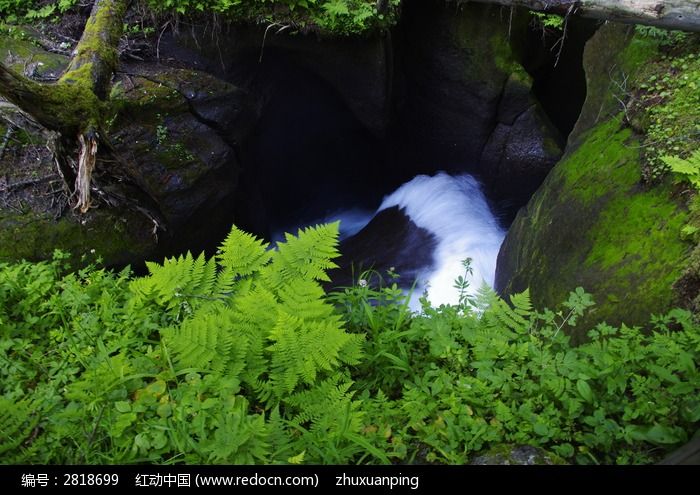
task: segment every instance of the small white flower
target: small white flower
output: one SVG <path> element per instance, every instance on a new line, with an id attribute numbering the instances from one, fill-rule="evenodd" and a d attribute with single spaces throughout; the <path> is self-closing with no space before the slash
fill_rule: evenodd
<path id="1" fill-rule="evenodd" d="M 367 287 L 368 283 L 367 280 L 363 279 L 360 279 L 358 283 L 360 287 Z"/>

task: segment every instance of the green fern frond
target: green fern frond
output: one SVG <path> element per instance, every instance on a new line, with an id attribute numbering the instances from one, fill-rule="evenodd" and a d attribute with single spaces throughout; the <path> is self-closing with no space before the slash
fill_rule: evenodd
<path id="1" fill-rule="evenodd" d="M 151 262 L 146 263 L 150 276 L 136 281 L 131 285 L 132 291 L 143 299 L 153 299 L 158 305 L 171 309 L 176 308 L 186 301 L 195 306 L 204 301 L 212 299 L 212 293 L 216 279 L 216 266 L 213 260 L 206 260 L 203 253 L 195 260 L 189 251 L 186 255 L 175 258 L 166 259 L 162 265 Z"/>
<path id="2" fill-rule="evenodd" d="M 163 331 L 164 342 L 171 348 L 176 362 L 184 368 L 190 368 L 217 373 L 223 373 L 235 356 L 235 368 L 240 372 L 243 368 L 247 345 L 247 339 L 235 339 L 231 327 L 231 321 L 225 308 L 219 308 L 205 314 L 200 314 L 197 319 L 186 319 L 179 329 L 171 328 Z"/>
<path id="3" fill-rule="evenodd" d="M 330 281 L 326 271 L 338 267 L 332 260 L 340 256 L 337 249 L 339 221 L 333 223 L 300 229 L 296 237 L 290 234 L 285 234 L 286 242 L 278 243 L 278 249 L 273 255 L 273 262 L 265 274 L 267 280 L 271 287 L 279 287 L 295 279 L 322 281 Z"/>
<path id="4" fill-rule="evenodd" d="M 700 150 L 697 150 L 687 159 L 674 156 L 665 156 L 660 158 L 670 169 L 674 173 L 686 180 L 696 189 L 700 189 Z"/>
<path id="5" fill-rule="evenodd" d="M 510 300 L 513 307 L 513 311 L 524 318 L 528 318 L 531 316 L 533 309 L 529 292 L 529 289 L 524 290 L 526 291 L 520 293 L 514 294 L 510 296 Z"/>
<path id="6" fill-rule="evenodd" d="M 225 293 L 230 292 L 236 280 L 241 277 L 245 277 L 256 273 L 269 262 L 273 253 L 267 249 L 269 245 L 251 235 L 240 230 L 234 226 L 230 233 L 220 247 L 216 258 L 221 269 L 218 279 L 217 293 Z"/>
<path id="7" fill-rule="evenodd" d="M 317 421 L 324 416 L 330 414 L 338 418 L 339 416 L 334 408 L 343 408 L 346 403 L 352 399 L 353 393 L 349 391 L 352 386 L 352 382 L 342 380 L 341 376 L 333 376 L 319 383 L 311 389 L 291 395 L 284 401 L 286 406 L 290 407 L 299 412 L 293 417 L 292 421 L 297 424 L 300 425 Z"/>
<path id="8" fill-rule="evenodd" d="M 334 307 L 324 301 L 325 292 L 317 282 L 311 280 L 295 279 L 280 288 L 278 292 L 283 311 L 284 310 L 294 314 L 305 320 L 319 320 L 332 319 L 340 325 L 340 316 L 334 314 Z"/>
<path id="9" fill-rule="evenodd" d="M 249 403 L 244 397 L 236 396 L 232 406 L 222 411 L 216 418 L 217 427 L 213 435 L 200 441 L 197 447 L 200 453 L 212 463 L 237 464 L 247 464 L 264 463 L 268 461 L 270 454 L 270 445 L 267 440 L 267 427 L 264 416 L 260 414 L 249 414 Z"/>
<path id="10" fill-rule="evenodd" d="M 271 353 L 270 369 L 270 383 L 274 394 L 279 397 L 292 393 L 299 383 L 313 384 L 316 380 L 318 372 L 331 371 L 337 368 L 341 362 L 356 362 L 360 354 L 361 336 L 347 334 L 334 320 L 314 321 L 305 321 L 299 317 L 280 311 L 277 324 L 273 329 L 269 337 L 273 344 L 266 349 Z"/>
<path id="11" fill-rule="evenodd" d="M 484 313 L 484 318 L 489 328 L 496 329 L 501 328 L 500 324 L 504 327 L 516 333 L 524 333 L 528 331 L 529 327 L 529 321 L 522 316 L 507 304 L 506 302 L 499 298 L 493 302 L 488 310 Z M 523 301 L 518 302 L 523 304 Z"/>

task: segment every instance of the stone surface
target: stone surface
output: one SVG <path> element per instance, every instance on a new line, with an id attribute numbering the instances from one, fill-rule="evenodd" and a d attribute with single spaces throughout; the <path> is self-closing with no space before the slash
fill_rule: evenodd
<path id="1" fill-rule="evenodd" d="M 121 82 L 122 108 L 113 126 L 112 138 L 118 151 L 130 166 L 130 175 L 157 204 L 169 227 L 176 230 L 199 221 L 197 216 L 215 211 L 222 201 L 232 196 L 237 184 L 238 164 L 233 146 L 249 132 L 254 110 L 250 108 L 245 92 L 210 75 L 182 69 L 156 68 L 146 65 L 128 68 L 129 76 Z"/>
<path id="2" fill-rule="evenodd" d="M 386 285 L 396 282 L 400 286 L 407 289 L 411 287 L 421 271 L 428 269 L 434 264 L 434 251 L 438 242 L 431 233 L 415 224 L 406 213 L 404 209 L 395 206 L 380 211 L 361 231 L 349 238 L 342 241 L 340 247 L 341 256 L 336 262 L 340 268 L 329 272 L 332 287 L 341 287 L 350 286 L 357 282 L 363 272 L 370 270 L 381 277 Z M 399 274 L 399 278 L 391 279 L 385 274 L 389 271 Z M 377 282 L 374 276 L 369 276 L 372 283 Z"/>
<path id="3" fill-rule="evenodd" d="M 86 215 L 75 215 L 66 204 L 51 155 L 43 144 L 47 139 L 45 132 L 25 122 L 23 130 L 16 130 L 11 150 L 6 150 L 0 165 L 0 259 L 48 259 L 55 248 L 72 252 L 76 260 L 93 251 L 109 265 L 136 263 L 186 248 L 197 250 L 219 241 L 221 233 L 228 231 L 233 217 L 231 204 L 237 184 L 238 164 L 235 148 L 249 133 L 256 117 L 256 108 L 245 91 L 205 73 L 148 64 L 136 66 L 122 66 L 122 71 L 112 90 L 111 99 L 117 112 L 110 121 L 109 138 L 129 178 L 119 181 L 110 180 L 102 183 L 106 190 L 125 200 L 120 206 L 108 207 L 99 201 Z M 36 53 L 36 47 L 23 51 L 24 46 L 11 39 L 9 57 L 18 60 L 24 57 L 40 60 L 54 55 Z M 129 202 L 138 203 L 156 211 L 162 224 L 156 230 L 152 221 Z M 6 104 L 0 110 L 8 115 L 9 121 L 18 122 L 22 114 L 13 114 L 15 108 Z M 111 163 L 98 161 L 96 177 L 106 172 Z"/>
<path id="4" fill-rule="evenodd" d="M 651 315 L 670 309 L 674 299 L 671 287 L 681 271 L 690 245 L 680 239 L 680 231 L 687 218 L 687 211 L 674 199 L 671 186 L 662 185 L 649 189 L 642 187 L 639 142 L 629 130 L 622 127 L 619 116 L 595 127 L 581 138 L 581 145 L 565 157 L 553 170 L 525 208 L 519 212 L 499 252 L 495 288 L 504 296 L 529 289 L 535 307 L 555 307 L 567 299 L 569 291 L 581 286 L 592 295 L 597 304 L 572 332 L 577 342 L 583 339 L 591 324 L 603 321 L 612 324 L 644 325 Z"/>
<path id="5" fill-rule="evenodd" d="M 544 449 L 526 445 L 518 446 L 502 445 L 494 448 L 485 454 L 477 457 L 469 464 L 474 465 L 550 465 L 562 463 L 557 456 L 547 453 Z"/>
<path id="6" fill-rule="evenodd" d="M 589 90 L 581 116 L 569 140 L 565 157 L 556 166 L 524 209 L 519 212 L 500 250 L 496 276 L 496 289 L 504 296 L 529 288 L 535 306 L 553 308 L 568 298 L 568 292 L 579 286 L 592 293 L 597 305 L 572 333 L 577 341 L 584 339 L 586 327 L 595 322 L 605 321 L 610 324 L 645 325 L 651 314 L 668 310 L 676 299 L 671 286 L 683 270 L 691 245 L 681 239 L 680 232 L 688 216 L 682 199 L 675 197 L 672 186 L 668 182 L 652 187 L 642 185 L 639 141 L 632 131 L 624 126 L 620 103 L 613 97 L 618 77 L 633 77 L 635 68 L 642 67 L 646 59 L 655 54 L 645 39 L 631 39 L 626 26 L 606 25 L 589 41 L 585 51 L 586 73 Z"/>

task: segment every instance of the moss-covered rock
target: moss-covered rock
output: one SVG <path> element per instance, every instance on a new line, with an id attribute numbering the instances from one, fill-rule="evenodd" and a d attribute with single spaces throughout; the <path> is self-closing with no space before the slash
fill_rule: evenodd
<path id="1" fill-rule="evenodd" d="M 630 130 L 622 128 L 620 116 L 598 125 L 582 137 L 582 145 L 558 164 L 526 207 L 519 212 L 499 254 L 496 285 L 501 294 L 511 294 L 529 287 L 536 305 L 551 307 L 566 299 L 568 292 L 579 285 L 593 294 L 597 306 L 590 314 L 591 320 L 606 321 L 611 324 L 643 324 L 649 320 L 649 315 L 669 309 L 675 299 L 671 286 L 681 273 L 690 245 L 681 239 L 680 232 L 687 218 L 687 211 L 673 196 L 672 187 L 663 184 L 650 190 L 642 186 L 639 143 Z"/>
<path id="2" fill-rule="evenodd" d="M 111 137 L 117 150 L 126 160 L 131 176 L 156 203 L 171 229 L 178 230 L 197 222 L 197 215 L 215 210 L 224 199 L 231 196 L 235 190 L 238 167 L 234 146 L 250 128 L 255 119 L 249 117 L 246 92 L 207 74 L 189 70 L 143 65 L 129 69 L 130 75 L 124 78 L 112 93 L 113 99 L 119 99 L 119 111 L 113 120 Z"/>
<path id="3" fill-rule="evenodd" d="M 156 251 L 156 238 L 152 232 L 152 225 L 144 216 L 129 210 L 94 210 L 80 218 L 68 214 L 59 219 L 46 212 L 39 212 L 28 208 L 23 211 L 15 211 L 8 209 L 0 209 L 0 261 L 7 261 L 23 259 L 35 261 L 50 259 L 54 250 L 58 249 L 71 254 L 75 262 L 93 261 L 99 257 L 108 265 L 139 264 L 153 256 Z"/>
<path id="4" fill-rule="evenodd" d="M 15 26 L 15 27 L 6 28 L 5 32 L 0 31 L 0 55 L 5 66 L 9 67 L 19 73 L 31 78 L 41 80 L 57 80 L 68 65 L 69 61 L 68 57 L 46 51 L 37 43 L 31 30 Z"/>
<path id="5" fill-rule="evenodd" d="M 606 23 L 598 29 L 592 38 L 586 43 L 583 56 L 583 65 L 586 76 L 586 99 L 576 124 L 568 139 L 569 150 L 576 146 L 581 135 L 599 123 L 605 121 L 622 110 L 622 101 L 629 96 L 625 93 L 629 88 L 630 77 L 634 77 L 647 61 L 656 55 L 658 43 L 653 39 L 636 36 L 634 26 L 611 23 Z"/>
<path id="6" fill-rule="evenodd" d="M 0 161 L 0 259 L 46 259 L 57 249 L 68 251 L 78 260 L 93 251 L 109 265 L 135 263 L 185 248 L 198 250 L 216 242 L 221 232 L 227 232 L 232 221 L 232 207 L 226 202 L 233 197 L 238 169 L 234 148 L 255 122 L 255 111 L 251 109 L 245 92 L 212 76 L 200 72 L 145 64 L 141 66 L 125 66 L 105 106 L 108 135 L 117 159 L 98 160 L 96 175 L 102 189 L 110 195 L 109 206 L 103 201 L 94 201 L 96 207 L 84 215 L 73 214 L 47 144 L 50 135 L 27 120 L 10 104 L 1 104 L 0 110 L 13 125 L 9 132 L 13 135 Z M 9 38 L 4 41 L 9 60 L 43 60 L 48 55 L 29 41 Z M 146 210 L 155 212 L 158 225 L 145 214 Z M 60 85 L 47 85 L 48 90 L 54 90 Z"/>
<path id="7" fill-rule="evenodd" d="M 499 254 L 496 281 L 497 288 L 504 296 L 529 288 L 536 305 L 551 307 L 565 300 L 569 291 L 580 285 L 592 293 L 597 305 L 581 328 L 594 321 L 606 321 L 611 324 L 646 324 L 651 313 L 659 313 L 669 309 L 678 299 L 672 287 L 683 271 L 692 245 L 681 238 L 681 231 L 688 218 L 687 206 L 669 180 L 651 186 L 644 183 L 642 176 L 642 141 L 627 124 L 622 103 L 627 95 L 622 94 L 626 84 L 631 84 L 644 62 L 657 54 L 654 41 L 634 36 L 627 26 L 605 25 L 587 44 L 584 58 L 589 95 L 570 139 L 565 157 L 556 166 L 525 208 L 520 211 L 509 232 Z"/>

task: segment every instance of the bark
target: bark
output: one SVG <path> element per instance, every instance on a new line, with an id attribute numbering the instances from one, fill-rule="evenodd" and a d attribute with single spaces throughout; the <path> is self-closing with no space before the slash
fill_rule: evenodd
<path id="1" fill-rule="evenodd" d="M 110 91 L 111 81 L 118 64 L 118 47 L 128 0 L 95 0 L 81 38 L 75 49 L 67 70 L 56 84 L 40 84 L 14 72 L 0 63 L 0 94 L 32 117 L 40 124 L 59 135 L 56 151 L 56 162 L 60 173 L 76 200 L 75 208 L 85 214 L 91 206 L 92 175 L 96 165 L 99 145 L 109 143 L 101 131 L 108 106 L 107 97 Z M 67 155 L 74 148 L 78 148 L 78 162 Z"/>
<path id="2" fill-rule="evenodd" d="M 700 1 L 696 0 L 469 0 L 475 2 L 501 5 L 506 6 L 520 6 L 531 10 L 564 15 L 571 14 L 589 18 L 632 24 L 642 24 L 667 29 L 683 30 L 693 32 L 700 32 Z"/>
<path id="3" fill-rule="evenodd" d="M 122 32 L 123 20 L 126 12 L 127 0 L 96 0 L 83 32 L 81 39 L 76 47 L 69 68 L 58 83 L 89 84 L 91 91 L 102 100 L 106 99 L 110 89 L 112 76 L 118 65 L 118 45 Z"/>

